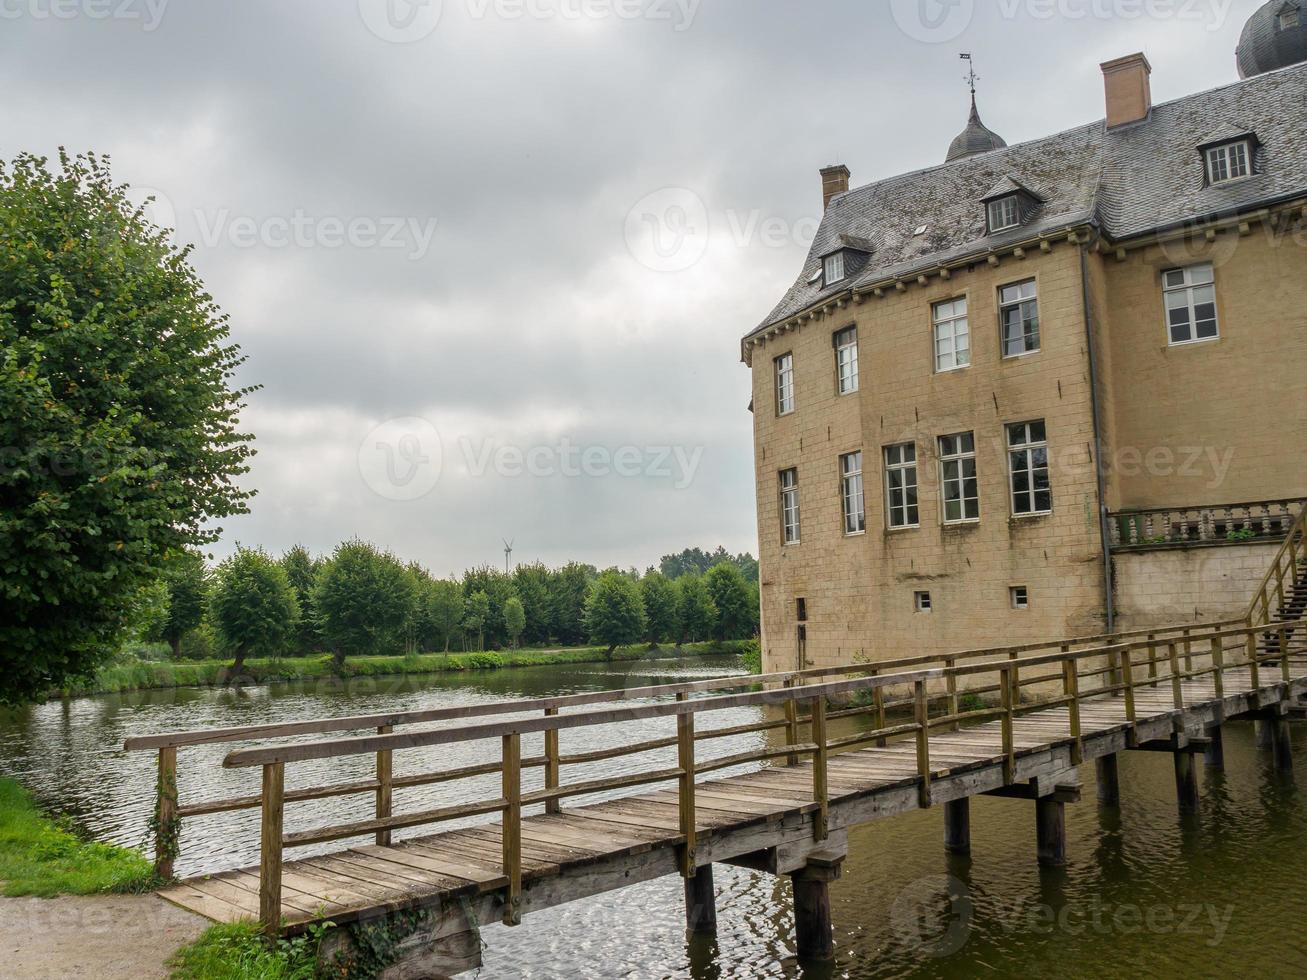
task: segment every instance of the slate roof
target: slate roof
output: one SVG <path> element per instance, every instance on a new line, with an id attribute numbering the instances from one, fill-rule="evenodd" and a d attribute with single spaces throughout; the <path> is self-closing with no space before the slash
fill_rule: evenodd
<path id="1" fill-rule="evenodd" d="M 1005 147 L 1008 145 L 1003 138 L 985 126 L 981 120 L 975 100 L 974 95 L 967 127 L 953 140 L 946 158 L 948 162 Z"/>
<path id="2" fill-rule="evenodd" d="M 1240 76 L 1246 78 L 1307 60 L 1307 6 L 1300 0 L 1271 0 L 1255 12 L 1246 24 L 1241 36 L 1236 55 Z M 1300 20 L 1296 27 L 1280 29 L 1280 14 L 1296 9 Z"/>
<path id="3" fill-rule="evenodd" d="M 1034 141 L 1000 149 L 852 189 L 831 199 L 799 278 L 758 329 L 780 322 L 822 300 L 871 283 L 913 276 L 940 263 L 986 254 L 990 249 L 1092 222 L 1112 240 L 1122 240 L 1180 224 L 1240 211 L 1307 192 L 1307 66 L 1306 62 L 1154 107 L 1147 121 L 1108 130 L 1103 120 Z M 1207 187 L 1199 148 L 1214 132 L 1253 131 L 1258 139 L 1255 176 L 1229 184 Z M 1037 190 L 1044 203 L 1022 227 L 989 237 L 982 197 L 1007 180 Z M 820 257 L 838 248 L 843 235 L 871 244 L 873 254 L 855 277 L 828 288 L 810 280 L 820 266 Z M 928 228 L 921 236 L 913 234 L 922 224 Z"/>

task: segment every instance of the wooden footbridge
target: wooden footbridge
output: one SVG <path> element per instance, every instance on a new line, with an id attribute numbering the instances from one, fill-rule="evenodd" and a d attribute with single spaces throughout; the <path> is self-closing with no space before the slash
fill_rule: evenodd
<path id="1" fill-rule="evenodd" d="M 480 962 L 479 927 L 665 875 L 680 874 L 686 882 L 687 922 L 695 932 L 715 929 L 712 864 L 724 863 L 793 876 L 799 956 L 817 961 L 832 956 L 828 885 L 840 872 L 850 826 L 942 804 L 947 847 L 969 849 L 969 798 L 981 794 L 1026 798 L 1034 802 L 1040 862 L 1065 862 L 1064 805 L 1080 797 L 1074 767 L 1096 760 L 1099 799 L 1117 803 L 1116 758 L 1124 750 L 1173 753 L 1179 806 L 1198 806 L 1194 754 L 1222 766 L 1221 729 L 1226 720 L 1253 717 L 1264 725 L 1279 768 L 1291 767 L 1287 717 L 1307 691 L 1307 621 L 1280 618 L 1303 583 L 1307 560 L 1301 516 L 1244 620 L 854 666 L 433 710 L 133 738 L 126 748 L 159 752 L 159 869 L 170 876 L 178 823 L 186 817 L 245 809 L 261 809 L 261 865 L 176 883 L 159 894 L 216 922 L 257 919 L 271 935 L 327 920 L 343 925 L 414 911 L 403 948 L 433 973 L 473 968 Z M 179 748 L 218 742 L 257 742 L 226 755 L 226 768 L 261 767 L 263 791 L 255 796 L 203 802 L 178 801 L 175 779 Z M 396 776 L 396 753 L 465 743 L 494 744 L 497 757 L 483 764 Z M 372 779 L 287 790 L 286 770 L 303 762 L 375 755 Z M 405 811 L 394 804 L 405 789 L 498 776 L 498 793 L 431 810 Z M 286 833 L 286 807 L 333 797 L 364 797 L 370 812 L 355 821 Z M 666 724 L 665 737 L 586 752 L 562 752 L 569 731 Z M 762 747 L 723 755 L 710 752 L 713 743 L 766 732 Z M 568 767 L 620 759 L 604 778 L 565 781 Z M 759 709 L 760 721 L 713 727 L 724 711 Z M 288 861 L 286 851 L 335 842 L 338 850 Z M 453 824 L 460 828 L 396 841 L 395 832 Z M 834 738 L 827 724 L 850 717 L 860 729 Z M 524 758 L 522 741 L 538 737 L 544 751 Z M 564 808 L 564 800 L 607 798 Z"/>

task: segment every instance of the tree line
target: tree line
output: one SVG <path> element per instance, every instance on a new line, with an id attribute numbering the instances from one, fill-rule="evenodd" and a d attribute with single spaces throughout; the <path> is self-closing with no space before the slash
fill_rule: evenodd
<path id="1" fill-rule="evenodd" d="M 664 558 L 659 570 L 605 570 L 574 562 L 553 569 L 539 563 L 519 565 L 510 573 L 487 565 L 467 570 L 461 578 L 437 578 L 415 561 L 408 563 L 364 540 L 341 543 L 330 556 L 315 556 L 299 545 L 277 558 L 262 549 L 242 547 L 213 568 L 192 548 L 177 553 L 167 562 L 159 580 L 139 597 L 139 634 L 144 640 L 169 643 L 176 658 L 195 648 L 232 657 L 234 671 L 242 670 L 246 657 L 274 657 L 329 652 L 340 666 L 348 656 L 417 652 L 595 644 L 613 652 L 618 646 L 748 639 L 758 631 L 758 587 L 741 567 L 756 574 L 757 563 L 749 555 L 729 556 L 720 548 L 701 575 L 696 566 Z"/>

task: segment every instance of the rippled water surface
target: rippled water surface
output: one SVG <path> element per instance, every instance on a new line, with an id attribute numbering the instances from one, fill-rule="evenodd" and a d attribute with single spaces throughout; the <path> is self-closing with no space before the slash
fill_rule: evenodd
<path id="1" fill-rule="evenodd" d="M 1121 761 L 1122 809 L 1103 811 L 1093 801 L 1093 767 L 1082 772 L 1086 801 L 1067 808 L 1069 867 L 1043 871 L 1035 863 L 1033 805 L 982 797 L 972 803 L 973 855 L 954 859 L 942 851 L 942 808 L 855 828 L 843 877 L 831 890 L 839 956 L 833 975 L 853 977 L 1116 977 L 1307 976 L 1307 816 L 1300 791 L 1305 777 L 1278 777 L 1254 742 L 1251 725 L 1234 723 L 1227 727 L 1225 773 L 1202 772 L 1202 814 L 1184 821 L 1177 816 L 1170 756 L 1128 752 Z M 76 813 L 101 840 L 142 845 L 154 794 L 153 756 L 121 752 L 124 737 L 151 732 L 451 705 L 642 685 L 736 672 L 732 658 L 690 660 L 522 669 L 365 682 L 279 685 L 238 691 L 186 690 L 97 697 L 48 704 L 0 718 L 0 770 L 15 775 L 51 805 Z M 832 975 L 802 968 L 794 961 L 789 880 L 718 866 L 719 935 L 715 943 L 686 945 L 680 879 L 664 879 L 529 916 L 519 928 L 488 927 L 483 977 L 783 977 Z M 201 873 L 257 862 L 257 812 L 195 818 L 185 824 L 179 874 Z M 178 785 L 183 802 L 257 793 L 257 772 L 221 769 L 228 745 L 182 749 Z M 290 831 L 368 817 L 369 796 L 294 805 L 287 813 Z M 466 765 L 493 758 L 492 746 L 482 744 L 405 752 L 396 757 L 397 774 Z M 397 791 L 397 809 L 419 809 L 496 793 L 495 780 Z M 369 777 L 370 757 L 287 766 L 290 787 Z M 564 753 L 669 735 L 666 719 L 645 723 L 644 730 L 564 732 Z M 568 770 L 566 780 L 652 764 L 652 755 Z M 715 742 L 711 754 L 730 754 L 761 743 L 762 734 Z M 750 709 L 717 714 L 711 727 L 737 725 L 760 717 Z M 1307 769 L 1307 732 L 1294 728 L 1294 746 Z M 539 744 L 526 739 L 524 756 L 539 752 Z"/>

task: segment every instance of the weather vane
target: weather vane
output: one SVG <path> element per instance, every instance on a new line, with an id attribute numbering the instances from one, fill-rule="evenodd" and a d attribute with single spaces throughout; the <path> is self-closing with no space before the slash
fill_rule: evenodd
<path id="1" fill-rule="evenodd" d="M 960 58 L 968 62 L 969 68 L 968 75 L 963 77 L 968 83 L 974 100 L 976 93 L 976 83 L 980 77 L 974 72 L 974 63 L 972 53 L 960 53 Z"/>

